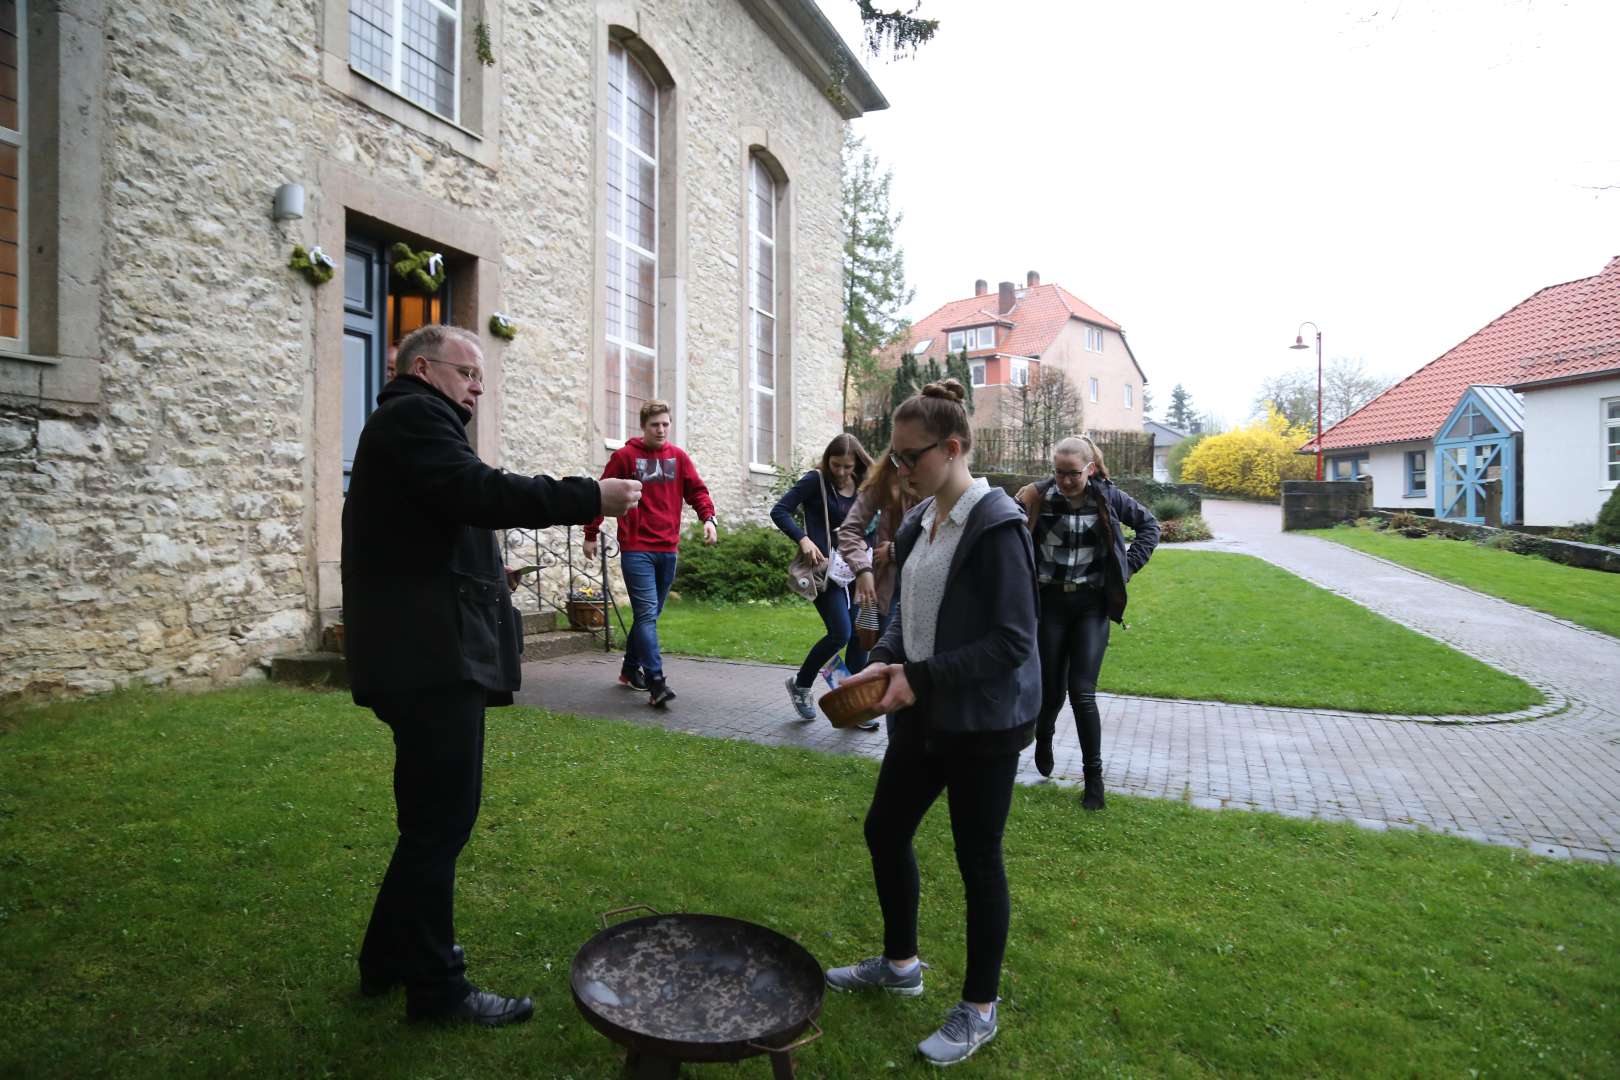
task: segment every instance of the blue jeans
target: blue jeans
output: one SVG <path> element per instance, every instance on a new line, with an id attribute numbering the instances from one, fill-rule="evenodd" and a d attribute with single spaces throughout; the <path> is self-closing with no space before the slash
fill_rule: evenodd
<path id="1" fill-rule="evenodd" d="M 796 685 L 802 688 L 812 687 L 821 668 L 847 646 L 845 661 L 851 673 L 859 671 L 867 665 L 867 652 L 852 635 L 852 630 L 859 613 L 852 588 L 831 584 L 815 601 L 815 606 L 823 621 L 826 633 L 807 654 L 796 678 Z"/>
<path id="2" fill-rule="evenodd" d="M 633 620 L 626 651 L 625 667 L 641 667 L 650 680 L 663 678 L 661 657 L 657 633 L 657 620 L 662 611 L 676 573 L 677 554 L 673 552 L 622 551 L 621 568 L 632 606 Z"/>

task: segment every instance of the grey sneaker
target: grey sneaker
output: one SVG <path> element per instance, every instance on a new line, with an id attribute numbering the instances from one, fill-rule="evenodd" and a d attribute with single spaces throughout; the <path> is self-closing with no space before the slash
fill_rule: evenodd
<path id="1" fill-rule="evenodd" d="M 801 719 L 808 721 L 816 719 L 816 711 L 813 703 L 811 689 L 798 687 L 795 676 L 788 676 L 786 683 L 792 705 Z"/>
<path id="2" fill-rule="evenodd" d="M 885 958 L 878 956 L 861 960 L 854 965 L 829 969 L 826 973 L 826 982 L 833 989 L 844 992 L 881 989 L 904 996 L 912 997 L 921 995 L 924 991 L 922 973 L 929 965 L 919 961 L 915 970 L 905 975 L 896 974 Z"/>
<path id="3" fill-rule="evenodd" d="M 953 1007 L 942 1026 L 934 1033 L 918 1044 L 917 1050 L 926 1061 L 937 1066 L 949 1066 L 966 1060 L 997 1033 L 997 1009 L 993 1004 L 991 1016 L 987 1019 L 982 1017 L 977 1007 L 964 1001 Z"/>

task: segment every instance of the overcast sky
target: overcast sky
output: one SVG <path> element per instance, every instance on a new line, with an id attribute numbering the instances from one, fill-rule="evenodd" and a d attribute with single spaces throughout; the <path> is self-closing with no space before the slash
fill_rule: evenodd
<path id="1" fill-rule="evenodd" d="M 1070 290 L 1125 327 L 1160 415 L 1176 382 L 1227 425 L 1244 420 L 1263 377 L 1315 359 L 1287 349 L 1302 319 L 1321 325 L 1325 357 L 1358 356 L 1375 372 L 1404 377 L 1543 286 L 1595 274 L 1620 251 L 1620 3 L 1615 0 L 1298 0 L 1237 3 L 1055 0 L 923 0 L 921 14 L 941 20 L 938 36 L 912 59 L 864 62 L 892 106 L 854 122 L 854 130 L 894 173 L 893 206 L 905 215 L 900 234 L 916 298 L 906 315 L 919 319 L 947 300 L 971 295 L 974 278 L 1021 281 L 1027 269 Z M 848 43 L 861 48 L 855 0 L 818 0 Z"/>

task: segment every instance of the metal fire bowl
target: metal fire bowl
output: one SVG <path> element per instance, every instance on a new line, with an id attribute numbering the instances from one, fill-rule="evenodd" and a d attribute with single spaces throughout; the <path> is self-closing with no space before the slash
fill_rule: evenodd
<path id="1" fill-rule="evenodd" d="M 608 916 L 648 907 L 638 905 L 602 915 L 603 929 L 582 946 L 571 964 L 571 990 L 582 1015 L 596 1029 L 633 1052 L 684 1061 L 735 1061 L 755 1054 L 791 1051 L 816 1037 L 788 1045 L 812 1024 L 822 1005 L 825 981 L 820 965 L 804 947 L 774 930 L 738 919 L 707 914 L 655 914 L 607 926 Z"/>

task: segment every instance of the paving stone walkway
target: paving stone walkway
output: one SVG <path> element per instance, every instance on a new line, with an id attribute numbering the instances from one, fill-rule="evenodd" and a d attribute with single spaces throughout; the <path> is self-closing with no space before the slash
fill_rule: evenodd
<path id="1" fill-rule="evenodd" d="M 1620 863 L 1620 641 L 1411 571 L 1318 538 L 1281 533 L 1277 507 L 1211 501 L 1205 511 L 1218 539 L 1202 547 L 1254 555 L 1543 688 L 1550 703 L 1539 709 L 1469 722 L 1101 695 L 1106 783 L 1112 792 L 1190 800 L 1194 805 L 1351 821 L 1370 829 L 1421 828 L 1563 857 Z M 644 696 L 615 686 L 618 658 L 592 654 L 526 665 L 521 702 L 570 713 L 620 718 L 702 735 L 881 757 L 884 733 L 840 732 L 823 721 L 796 722 L 783 684 L 788 667 L 669 657 L 666 672 L 680 696 L 667 712 L 647 708 Z M 1056 783 L 1074 783 L 1080 775 L 1080 753 L 1072 719 L 1066 709 L 1058 724 Z M 1026 753 L 1021 781 L 1043 782 Z M 1368 673 L 1376 678 L 1376 657 L 1368 658 Z"/>

